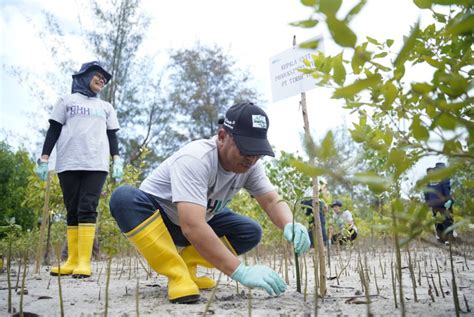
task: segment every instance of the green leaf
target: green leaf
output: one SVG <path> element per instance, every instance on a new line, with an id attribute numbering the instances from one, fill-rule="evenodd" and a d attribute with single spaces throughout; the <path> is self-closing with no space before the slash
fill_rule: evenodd
<path id="1" fill-rule="evenodd" d="M 351 136 L 354 141 L 358 143 L 361 143 L 365 141 L 367 135 L 366 134 L 362 129 L 358 128 L 350 130 Z"/>
<path id="2" fill-rule="evenodd" d="M 382 52 L 373 56 L 374 60 L 376 58 L 382 58 L 388 55 L 388 53 L 386 52 Z"/>
<path id="3" fill-rule="evenodd" d="M 394 177 L 397 178 L 405 171 L 410 167 L 412 163 L 411 162 L 407 157 L 406 152 L 401 149 L 395 148 L 390 151 L 390 152 L 388 156 L 387 163 L 388 166 L 394 166 L 396 170 Z"/>
<path id="4" fill-rule="evenodd" d="M 310 68 L 312 69 L 304 68 L 299 68 L 295 69 L 299 72 L 300 72 L 304 74 L 312 74 L 314 71 L 314 69 Z"/>
<path id="5" fill-rule="evenodd" d="M 367 2 L 367 0 L 362 0 L 352 8 L 348 13 L 344 19 L 344 22 L 349 23 L 353 17 L 357 15 L 365 5 Z"/>
<path id="6" fill-rule="evenodd" d="M 414 0 L 415 5 L 417 6 L 421 9 L 427 9 L 431 8 L 431 0 Z"/>
<path id="7" fill-rule="evenodd" d="M 377 66 L 375 67 L 383 71 L 387 72 L 391 71 L 391 68 L 385 66 L 381 64 L 374 62 L 371 63 L 375 66 Z"/>
<path id="8" fill-rule="evenodd" d="M 433 86 L 432 86 L 427 83 L 412 83 L 411 85 L 411 89 L 415 92 L 421 94 L 425 94 L 430 92 L 433 90 Z"/>
<path id="9" fill-rule="evenodd" d="M 386 129 L 384 134 L 383 137 L 384 143 L 385 141 L 386 146 L 391 146 L 393 139 L 393 134 L 390 130 Z"/>
<path id="10" fill-rule="evenodd" d="M 444 70 L 443 69 L 445 68 L 445 64 L 432 58 L 429 56 L 423 56 L 423 59 L 430 65 L 438 69 Z"/>
<path id="11" fill-rule="evenodd" d="M 447 94 L 452 98 L 456 98 L 467 92 L 469 85 L 469 81 L 461 75 L 456 73 L 450 74 L 442 73 L 444 74 L 439 74 L 438 78 L 441 83 L 444 83 L 439 86 L 440 90 Z"/>
<path id="12" fill-rule="evenodd" d="M 333 72 L 334 80 L 340 87 L 344 84 L 346 77 L 346 73 L 345 68 L 343 64 L 343 57 L 341 52 L 340 54 L 334 57 L 333 62 Z"/>
<path id="13" fill-rule="evenodd" d="M 319 46 L 320 40 L 318 39 L 316 40 L 312 40 L 304 42 L 299 44 L 299 48 L 307 49 L 311 49 L 313 50 L 318 48 Z"/>
<path id="14" fill-rule="evenodd" d="M 446 155 L 450 155 L 453 153 L 457 153 L 462 152 L 462 147 L 461 143 L 457 140 L 450 140 L 444 142 L 443 153 Z"/>
<path id="15" fill-rule="evenodd" d="M 297 170 L 305 175 L 312 177 L 315 176 L 319 176 L 323 175 L 327 172 L 325 169 L 317 167 L 314 166 L 295 159 L 290 159 L 289 161 L 290 165 L 294 167 Z"/>
<path id="16" fill-rule="evenodd" d="M 320 0 L 320 11 L 326 15 L 327 16 L 335 16 L 341 5 L 342 4 L 342 0 Z"/>
<path id="17" fill-rule="evenodd" d="M 393 45 L 394 41 L 393 39 L 387 39 L 386 41 L 386 45 L 389 47 L 391 47 Z"/>
<path id="18" fill-rule="evenodd" d="M 318 20 L 310 19 L 306 20 L 305 20 L 289 23 L 292 26 L 304 28 L 312 28 L 316 26 L 319 22 Z"/>
<path id="19" fill-rule="evenodd" d="M 322 161 L 324 161 L 336 156 L 336 154 L 333 134 L 330 130 L 326 135 L 322 141 L 320 154 L 319 156 Z"/>
<path id="20" fill-rule="evenodd" d="M 303 5 L 306 6 L 313 7 L 320 1 L 316 0 L 300 0 Z"/>
<path id="21" fill-rule="evenodd" d="M 427 128 L 423 125 L 419 115 L 415 115 L 417 116 L 414 116 L 413 121 L 411 127 L 413 134 L 413 135 L 417 140 L 421 140 L 426 141 L 429 137 L 429 132 Z"/>
<path id="22" fill-rule="evenodd" d="M 383 103 L 384 108 L 388 110 L 389 108 L 390 110 L 391 106 L 396 98 L 398 93 L 398 90 L 392 81 L 388 80 L 383 86 L 381 91 L 385 99 Z"/>
<path id="23" fill-rule="evenodd" d="M 474 15 L 472 14 L 470 15 L 459 22 L 448 25 L 445 32 L 448 34 L 455 35 L 463 34 L 467 35 L 471 34 L 471 36 L 474 32 Z"/>
<path id="24" fill-rule="evenodd" d="M 383 177 L 378 175 L 372 171 L 368 171 L 366 172 L 358 173 L 354 175 L 354 182 L 367 185 L 369 189 L 376 193 L 381 193 L 388 190 L 393 182 L 393 180 L 389 178 Z"/>
<path id="25" fill-rule="evenodd" d="M 405 66 L 403 65 L 399 65 L 399 66 L 395 68 L 394 73 L 394 79 L 398 81 L 400 81 L 403 77 L 405 73 Z"/>
<path id="26" fill-rule="evenodd" d="M 436 13 L 433 13 L 433 17 L 439 22 L 442 23 L 446 23 L 446 15 L 438 13 L 434 12 Z"/>
<path id="27" fill-rule="evenodd" d="M 430 0 L 433 4 L 446 5 L 458 5 L 460 1 L 458 0 Z"/>
<path id="28" fill-rule="evenodd" d="M 327 24 L 330 32 L 335 42 L 340 45 L 344 47 L 354 47 L 356 43 L 357 39 L 355 34 L 343 21 L 339 21 L 335 16 L 331 15 L 327 17 Z"/>
<path id="29" fill-rule="evenodd" d="M 375 39 L 368 36 L 366 36 L 366 37 L 368 41 L 369 42 L 377 46 L 381 44 Z"/>
<path id="30" fill-rule="evenodd" d="M 364 65 L 371 57 L 371 55 L 366 49 L 368 43 L 366 42 L 356 47 L 351 62 L 352 69 L 355 74 L 359 74 L 361 71 Z"/>
<path id="31" fill-rule="evenodd" d="M 436 123 L 437 126 L 439 126 L 444 129 L 449 130 L 454 130 L 456 127 L 456 120 L 450 116 L 449 116 L 446 114 L 441 114 L 437 119 L 435 123 Z"/>
<path id="32" fill-rule="evenodd" d="M 413 29 L 412 32 L 408 38 L 407 38 L 394 63 L 395 68 L 398 68 L 404 65 L 405 62 L 408 58 L 414 47 L 416 43 L 417 38 L 419 35 L 419 23 L 417 23 Z"/>
<path id="33" fill-rule="evenodd" d="M 440 109 L 446 111 L 453 111 L 455 112 L 460 110 L 466 107 L 470 106 L 474 104 L 474 98 L 472 97 L 463 101 L 451 103 L 447 103 L 446 101 L 440 101 L 436 102 L 436 106 Z"/>
<path id="34" fill-rule="evenodd" d="M 336 89 L 333 95 L 333 98 L 350 98 L 352 97 L 361 91 L 377 84 L 381 79 L 380 75 L 374 75 L 370 77 L 365 79 L 357 80 L 352 84 L 351 85 Z"/>

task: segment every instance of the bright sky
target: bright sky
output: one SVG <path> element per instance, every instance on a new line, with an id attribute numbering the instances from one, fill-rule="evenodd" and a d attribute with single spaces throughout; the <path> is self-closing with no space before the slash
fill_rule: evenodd
<path id="1" fill-rule="evenodd" d="M 279 150 L 301 153 L 300 136 L 303 132 L 303 121 L 299 106 L 299 95 L 273 103 L 271 93 L 269 65 L 270 58 L 292 47 L 293 34 L 301 42 L 315 36 L 321 36 L 322 28 L 308 30 L 292 27 L 288 23 L 308 18 L 313 11 L 294 0 L 247 0 L 233 1 L 211 0 L 158 1 L 146 0 L 142 2 L 153 19 L 144 46 L 147 52 L 165 53 L 170 48 L 191 47 L 197 40 L 204 44 L 221 46 L 237 59 L 239 65 L 250 70 L 256 80 L 257 87 L 268 102 L 264 105 L 270 118 L 269 140 Z M 35 25 L 45 9 L 60 17 L 65 32 L 80 31 L 77 22 L 79 18 L 83 20 L 85 16 L 79 9 L 84 0 L 0 0 L 0 57 L 2 64 L 20 66 L 34 72 L 41 72 L 51 64 L 50 57 L 38 37 L 38 29 Z M 411 0 L 370 0 L 362 12 L 350 25 L 358 36 L 358 42 L 364 41 L 366 35 L 380 40 L 394 39 L 396 47 L 400 47 L 403 35 L 409 34 L 409 28 L 418 20 L 420 12 Z M 16 79 L 5 72 L 4 66 L 0 70 L 0 124 L 0 128 L 11 132 L 18 137 L 27 139 L 31 132 L 27 126 L 26 114 L 37 109 L 29 91 L 19 85 Z M 307 91 L 307 105 L 313 137 L 319 139 L 330 129 L 334 129 L 346 122 L 350 126 L 351 118 L 339 103 L 329 98 L 330 92 L 318 88 Z M 80 64 L 95 57 L 83 51 L 75 38 L 71 35 L 70 40 L 77 49 L 73 54 L 78 68 Z M 47 127 L 46 114 L 37 114 L 34 127 Z M 324 49 L 333 53 L 339 52 L 327 41 Z M 359 1 L 345 0 L 349 8 Z M 155 63 L 161 63 L 158 54 Z"/>

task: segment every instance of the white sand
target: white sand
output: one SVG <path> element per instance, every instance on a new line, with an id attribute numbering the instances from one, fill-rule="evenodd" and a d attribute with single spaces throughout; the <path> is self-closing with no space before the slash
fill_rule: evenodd
<path id="1" fill-rule="evenodd" d="M 394 304 L 390 264 L 393 259 L 393 253 L 370 250 L 361 254 L 361 262 L 366 267 L 369 278 L 370 308 L 365 304 L 366 300 L 357 267 L 358 259 L 358 251 L 356 247 L 352 250 L 342 250 L 336 255 L 336 250 L 332 249 L 331 272 L 328 268 L 327 296 L 318 302 L 318 314 L 322 316 L 366 316 L 368 308 L 377 316 L 401 316 L 400 303 L 397 310 Z M 135 258 L 116 258 L 113 262 L 110 281 L 108 316 L 136 316 L 136 284 L 139 279 L 139 316 L 202 316 L 213 290 L 202 291 L 200 303 L 194 304 L 169 304 L 166 295 L 166 278 L 155 274 L 149 279 L 144 270 Z M 447 247 L 419 246 L 410 250 L 414 266 L 418 302 L 415 302 L 408 264 L 408 255 L 403 251 L 402 262 L 403 289 L 407 316 L 455 316 L 455 310 L 452 293 L 452 280 Z M 288 277 L 290 282 L 287 292 L 278 297 L 268 296 L 263 290 L 253 289 L 249 300 L 248 290 L 240 285 L 237 293 L 236 283 L 223 274 L 215 293 L 215 297 L 210 306 L 207 315 L 226 316 L 248 316 L 251 308 L 251 316 L 314 316 L 314 276 L 311 257 L 307 254 L 306 261 L 308 269 L 307 296 L 296 292 L 296 282 L 292 265 Z M 65 277 L 61 279 L 65 316 L 103 316 L 105 309 L 106 261 L 95 261 L 93 275 L 89 278 L 81 280 Z M 26 277 L 26 287 L 28 294 L 24 296 L 24 312 L 29 312 L 44 316 L 60 316 L 60 310 L 57 277 L 51 277 L 46 266 L 42 267 L 40 275 L 32 274 L 32 265 Z M 472 255 L 472 247 L 458 246 L 454 262 L 461 310 L 463 315 L 474 315 L 474 261 Z M 6 273 L 0 274 L 0 315 L 5 317 L 7 304 Z M 13 306 L 19 310 L 20 296 L 13 291 Z M 438 260 L 444 297 L 441 293 L 435 258 Z M 200 271 L 216 278 L 220 275 L 216 269 Z M 283 271 L 281 256 L 274 265 L 276 270 Z M 339 272 L 346 266 L 338 280 L 328 278 L 335 277 L 335 266 Z M 467 299 L 472 312 L 466 314 L 464 295 Z M 430 297 L 427 276 L 432 288 Z M 16 273 L 11 283 L 16 284 Z M 436 286 L 437 295 L 433 286 L 433 281 Z M 368 243 L 358 243 L 367 247 Z M 17 270 L 16 262 L 12 267 Z M 303 279 L 303 291 L 306 284 Z M 377 293 L 375 279 L 379 289 Z M 255 258 L 249 257 L 252 263 Z M 132 269 L 128 269 L 131 262 Z"/>

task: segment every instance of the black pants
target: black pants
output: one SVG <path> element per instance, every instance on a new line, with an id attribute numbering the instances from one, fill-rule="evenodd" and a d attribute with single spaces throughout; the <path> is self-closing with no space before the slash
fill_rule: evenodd
<path id="1" fill-rule="evenodd" d="M 441 242 L 443 242 L 449 240 L 452 236 L 452 230 L 448 231 L 450 232 L 445 232 L 449 227 L 453 225 L 453 213 L 452 208 L 447 209 L 444 207 L 432 207 L 433 218 L 434 216 L 435 218 L 438 213 L 442 216 L 443 216 L 443 220 L 440 222 L 435 223 L 435 226 L 436 232 Z"/>
<path id="2" fill-rule="evenodd" d="M 97 213 L 96 209 L 98 204 L 101 192 L 107 176 L 107 172 L 99 171 L 65 171 L 58 174 L 59 179 L 67 212 L 67 226 L 76 226 L 80 223 L 96 223 Z"/>

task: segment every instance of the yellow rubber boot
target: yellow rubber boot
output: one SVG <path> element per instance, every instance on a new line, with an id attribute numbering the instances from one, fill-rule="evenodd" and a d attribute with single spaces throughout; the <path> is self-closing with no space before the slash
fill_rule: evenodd
<path id="1" fill-rule="evenodd" d="M 80 223 L 78 227 L 78 263 L 77 267 L 72 271 L 73 278 L 83 278 L 91 276 L 91 259 L 96 227 L 94 223 Z"/>
<path id="2" fill-rule="evenodd" d="M 58 267 L 52 267 L 50 271 L 50 275 L 55 276 L 59 274 L 64 275 L 70 275 L 77 266 L 78 264 L 78 226 L 67 226 L 67 234 L 68 256 L 67 261 L 63 264 Z"/>
<path id="3" fill-rule="evenodd" d="M 200 255 L 193 245 L 185 247 L 180 254 L 186 264 L 189 272 L 192 279 L 200 289 L 208 289 L 216 287 L 216 281 L 211 278 L 203 276 L 199 277 L 196 275 L 197 271 L 197 265 L 199 265 L 208 268 L 214 268 L 214 266 Z M 228 240 L 224 235 L 221 240 L 226 246 L 233 254 L 237 255 L 237 254 Z"/>
<path id="4" fill-rule="evenodd" d="M 191 278 L 185 263 L 178 253 L 171 237 L 159 213 L 158 211 L 131 231 L 125 234 L 128 239 L 143 256 L 155 271 L 168 277 L 168 297 L 171 303 L 193 303 L 198 301 L 200 297 L 198 288 Z"/>
<path id="5" fill-rule="evenodd" d="M 208 268 L 214 268 L 214 266 L 209 262 L 202 257 L 195 248 L 195 247 L 191 245 L 186 247 L 182 250 L 180 254 L 186 264 L 187 267 L 192 280 L 193 280 L 200 289 L 208 289 L 216 287 L 216 282 L 211 278 L 203 276 L 201 277 L 196 276 L 197 270 L 197 265 L 199 265 Z"/>

